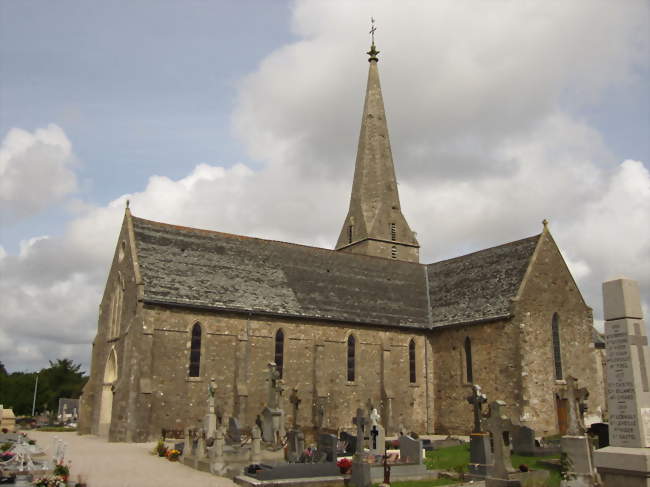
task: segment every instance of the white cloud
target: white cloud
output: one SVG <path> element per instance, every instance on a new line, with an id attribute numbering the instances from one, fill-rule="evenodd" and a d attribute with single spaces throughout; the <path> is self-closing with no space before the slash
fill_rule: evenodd
<path id="1" fill-rule="evenodd" d="M 551 230 L 588 301 L 599 315 L 600 282 L 620 272 L 639 280 L 646 300 L 650 293 L 649 176 L 644 162 L 616 160 L 595 128 L 573 115 L 567 104 L 596 103 L 608 85 L 634 82 L 636 64 L 647 49 L 643 35 L 645 4 L 628 2 L 604 15 L 600 2 L 490 2 L 379 2 L 365 3 L 297 2 L 292 26 L 300 39 L 270 54 L 242 84 L 232 120 L 236 131 L 252 155 L 264 163 L 259 171 L 243 165 L 198 164 L 190 174 L 177 180 L 154 175 L 140 192 L 120 196 L 102 208 L 74 201 L 75 216 L 61 236 L 26 241 L 18 255 L 0 255 L 0 320 L 13 334 L 0 334 L 0 352 L 8 365 L 33 364 L 67 353 L 87 364 L 96 325 L 97 310 L 127 198 L 136 217 L 332 248 L 347 208 L 367 70 L 361 49 L 366 46 L 367 11 L 379 19 L 380 68 L 403 208 L 422 245 L 422 261 L 429 262 L 539 233 L 543 217 L 551 220 Z M 6 153 L 17 154 L 17 149 L 36 136 L 22 131 L 13 136 Z M 53 148 L 67 137 L 55 131 L 39 142 Z M 31 186 L 23 179 L 15 189 L 15 195 Z M 70 157 L 69 143 L 59 150 Z"/>
<path id="2" fill-rule="evenodd" d="M 75 160 L 71 148 L 71 143 L 61 128 L 51 123 L 45 128 L 37 129 L 32 133 L 15 127 L 9 131 L 0 145 L 0 209 L 4 219 L 13 220 L 36 213 L 50 204 L 59 200 L 76 189 L 77 181 L 73 168 Z"/>

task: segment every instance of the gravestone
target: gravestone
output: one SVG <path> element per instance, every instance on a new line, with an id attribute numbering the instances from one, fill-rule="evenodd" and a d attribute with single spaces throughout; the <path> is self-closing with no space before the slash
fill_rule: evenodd
<path id="1" fill-rule="evenodd" d="M 259 427 L 256 424 L 251 431 L 251 447 L 250 460 L 251 464 L 259 464 L 261 460 L 261 432 Z"/>
<path id="2" fill-rule="evenodd" d="M 305 449 L 305 442 L 304 433 L 300 430 L 294 429 L 287 432 L 287 462 L 294 463 L 299 461 Z"/>
<path id="3" fill-rule="evenodd" d="M 337 460 L 337 453 L 338 439 L 335 435 L 329 434 L 320 434 L 318 437 L 318 449 L 322 454 L 325 459 L 325 461 L 330 462 Z"/>
<path id="4" fill-rule="evenodd" d="M 650 357 L 638 286 L 635 281 L 627 279 L 618 279 L 603 283 L 603 292 L 605 323 L 605 335 L 607 355 L 607 372 L 609 423 L 609 446 L 594 452 L 594 462 L 606 486 L 650 486 L 650 393 Z"/>
<path id="5" fill-rule="evenodd" d="M 352 435 L 345 431 L 340 432 L 340 439 L 345 445 L 345 451 L 344 449 L 346 455 L 353 455 L 356 451 L 356 436 Z"/>
<path id="6" fill-rule="evenodd" d="M 490 443 L 489 433 L 482 431 L 481 425 L 482 409 L 482 405 L 487 402 L 487 396 L 481 392 L 481 387 L 477 384 L 472 384 L 472 394 L 466 398 L 473 407 L 474 424 L 472 433 L 470 435 L 470 462 L 468 466 L 469 474 L 476 477 L 484 478 L 488 472 L 488 465 L 493 463 L 492 453 Z"/>
<path id="7" fill-rule="evenodd" d="M 242 439 L 241 436 L 241 428 L 238 419 L 234 417 L 230 417 L 228 426 L 227 435 L 227 444 L 233 444 L 237 445 L 241 444 Z"/>
<path id="8" fill-rule="evenodd" d="M 372 455 L 379 455 L 383 456 L 385 453 L 385 432 L 383 426 L 380 424 L 375 424 L 370 427 L 369 434 L 369 450 Z"/>
<path id="9" fill-rule="evenodd" d="M 402 462 L 419 464 L 423 464 L 422 443 L 422 439 L 415 439 L 407 435 L 399 437 L 399 441 L 400 459 Z"/>

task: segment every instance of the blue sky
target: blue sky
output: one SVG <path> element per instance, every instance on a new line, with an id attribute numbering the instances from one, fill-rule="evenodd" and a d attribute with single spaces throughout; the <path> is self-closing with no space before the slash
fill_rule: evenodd
<path id="1" fill-rule="evenodd" d="M 640 280 L 645 301 L 650 293 L 649 181 L 648 2 L 451 2 L 221 1 L 55 2 L 0 2 L 0 176 L 0 343 L 0 355 L 10 370 L 38 367 L 65 354 L 87 365 L 96 325 L 96 314 L 127 194 L 136 215 L 169 222 L 328 247 L 332 248 L 347 207 L 366 78 L 369 16 L 377 17 L 381 77 L 403 209 L 422 244 L 423 261 L 429 262 L 531 235 L 540 230 L 542 217 L 551 219 L 551 229 L 598 320 L 600 313 L 600 281 L 622 274 Z"/>

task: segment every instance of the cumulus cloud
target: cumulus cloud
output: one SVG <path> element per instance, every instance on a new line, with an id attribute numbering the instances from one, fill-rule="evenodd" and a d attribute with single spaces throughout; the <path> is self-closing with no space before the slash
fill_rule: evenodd
<path id="1" fill-rule="evenodd" d="M 62 129 L 53 123 L 44 128 L 38 129 L 32 132 L 13 127 L 7 134 L 0 145 L 0 209 L 3 218 L 9 221 L 36 213 L 52 203 L 57 201 L 75 190 L 77 186 L 77 180 L 73 169 L 75 160 L 71 148 L 71 143 Z"/>
<path id="2" fill-rule="evenodd" d="M 403 208 L 407 218 L 420 237 L 422 262 L 431 262 L 539 233 L 543 217 L 550 219 L 552 232 L 588 301 L 600 317 L 600 282 L 620 274 L 639 280 L 647 302 L 650 291 L 650 236 L 646 225 L 650 217 L 650 178 L 646 161 L 623 160 L 609 150 L 600 132 L 573 111 L 577 105 L 597 103 L 608 86 L 635 83 L 636 67 L 647 50 L 647 17 L 644 2 L 627 2 L 603 16 L 600 2 L 543 3 L 393 2 L 297 2 L 293 12 L 293 28 L 298 40 L 269 54 L 255 71 L 242 81 L 233 116 L 233 128 L 252 156 L 262 163 L 257 170 L 242 164 L 202 163 L 181 179 L 154 175 L 140 191 L 119 196 L 103 207 L 80 202 L 63 235 L 26 240 L 17 255 L 6 255 L 0 247 L 0 322 L 13 333 L 0 332 L 0 354 L 9 367 L 40 365 L 64 352 L 87 365 L 97 320 L 97 310 L 127 198 L 135 215 L 159 221 L 332 248 L 348 207 L 367 68 L 361 49 L 367 45 L 366 27 L 369 10 L 381 21 L 378 40 L 381 76 Z M 24 178 L 14 192 L 17 196 L 30 185 Z M 69 144 L 60 152 L 71 156 Z"/>

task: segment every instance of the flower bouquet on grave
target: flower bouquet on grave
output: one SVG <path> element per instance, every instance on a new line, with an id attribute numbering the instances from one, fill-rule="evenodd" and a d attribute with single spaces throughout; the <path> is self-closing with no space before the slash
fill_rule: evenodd
<path id="1" fill-rule="evenodd" d="M 66 481 L 60 476 L 55 475 L 49 476 L 41 477 L 34 479 L 32 483 L 35 487 L 66 487 Z"/>
<path id="2" fill-rule="evenodd" d="M 177 461 L 181 453 L 179 450 L 175 449 L 170 449 L 166 451 L 166 456 L 169 461 Z"/>
<path id="3" fill-rule="evenodd" d="M 59 462 L 55 467 L 53 471 L 53 475 L 56 477 L 60 477 L 63 481 L 65 485 L 68 479 L 70 474 L 70 470 L 69 465 L 65 465 L 63 462 Z"/>
<path id="4" fill-rule="evenodd" d="M 350 459 L 346 458 L 342 458 L 337 461 L 337 466 L 339 467 L 341 474 L 347 474 L 351 473 L 352 467 L 352 462 Z"/>
<path id="5" fill-rule="evenodd" d="M 162 438 L 158 440 L 158 441 L 152 452 L 154 455 L 158 455 L 160 457 L 165 457 L 167 452 L 167 448 L 165 444 L 163 439 Z"/>

